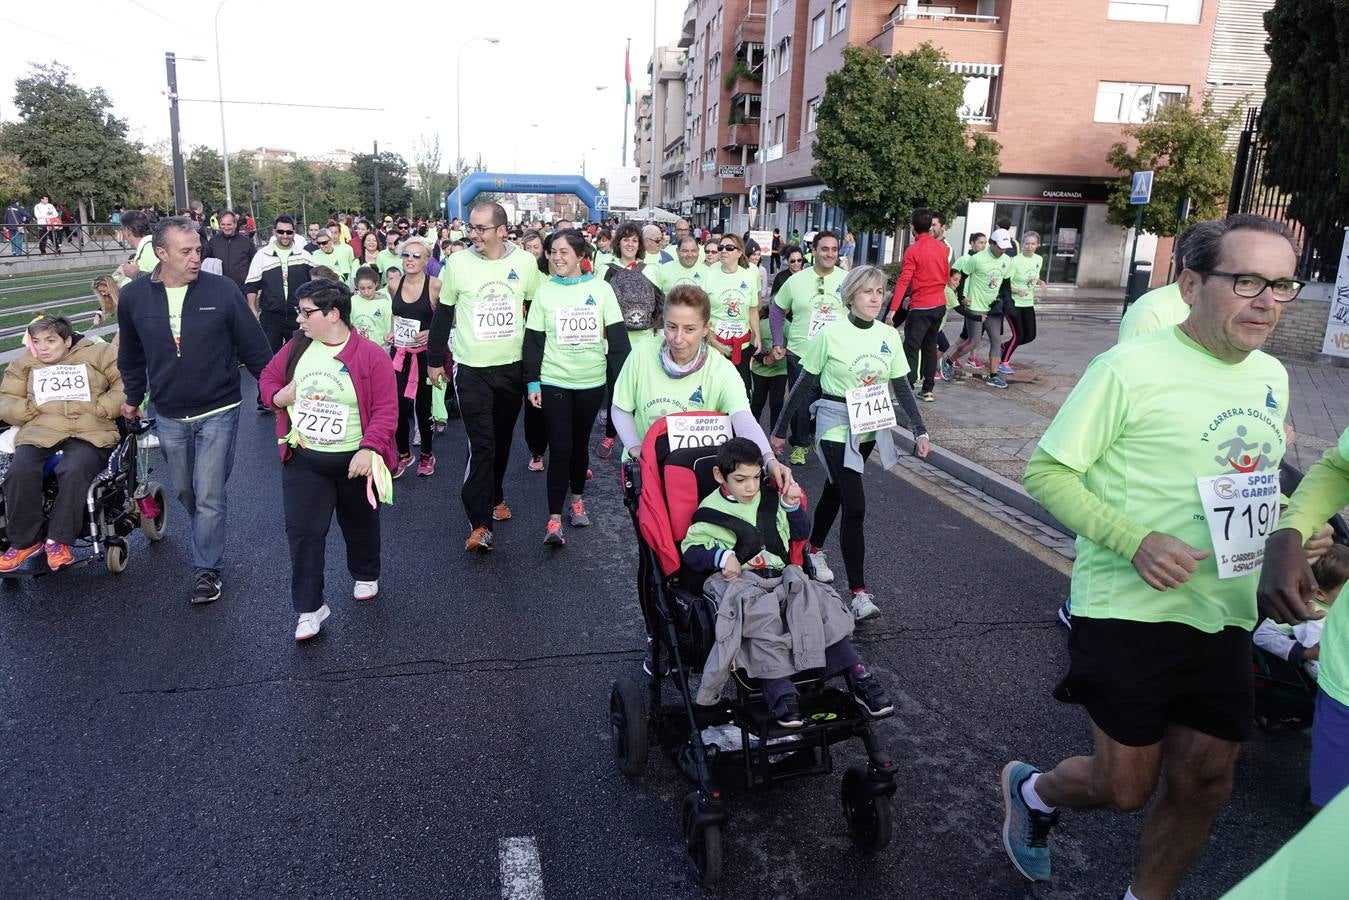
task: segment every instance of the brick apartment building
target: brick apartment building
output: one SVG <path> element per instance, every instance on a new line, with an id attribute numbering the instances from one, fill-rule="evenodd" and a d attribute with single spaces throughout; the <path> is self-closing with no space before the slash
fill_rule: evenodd
<path id="1" fill-rule="evenodd" d="M 846 226 L 841 211 L 819 202 L 823 185 L 811 175 L 815 116 L 828 74 L 839 67 L 845 45 L 870 45 L 892 55 L 929 42 L 945 51 L 951 68 L 967 77 L 963 116 L 972 129 L 988 132 L 1002 145 L 1001 173 L 953 224 L 953 245 L 974 231 L 988 232 L 997 218 L 1009 216 L 1016 231 L 1040 231 L 1049 282 L 1111 288 L 1124 283 L 1129 231 L 1106 224 L 1105 191 L 1117 174 L 1104 160 L 1126 125 L 1140 122 L 1165 103 L 1197 100 L 1207 90 L 1225 107 L 1248 95 L 1258 105 L 1267 69 L 1262 16 L 1274 0 L 690 0 L 676 49 L 686 49 L 684 130 L 678 141 L 667 141 L 661 165 L 662 203 L 701 222 L 720 221 L 737 230 L 750 228 L 749 187 L 766 183 L 763 226 L 789 232 Z M 858 236 L 864 255 L 880 256 L 886 248 L 880 236 Z M 1154 243 L 1145 236 L 1139 257 L 1151 259 Z M 668 157 L 683 143 L 682 172 Z"/>

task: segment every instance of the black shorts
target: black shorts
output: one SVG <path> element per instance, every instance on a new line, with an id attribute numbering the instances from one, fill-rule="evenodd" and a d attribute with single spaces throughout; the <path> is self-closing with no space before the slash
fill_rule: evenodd
<path id="1" fill-rule="evenodd" d="M 1083 704 L 1094 723 L 1111 739 L 1128 746 L 1148 746 L 1162 741 L 1168 723 L 1176 723 L 1224 740 L 1243 741 L 1250 737 L 1253 716 L 1251 632 L 1234 626 L 1212 634 L 1175 622 L 1152 623 L 1074 616 L 1069 644 L 1070 670 L 1055 689 L 1054 696 L 1062 702 Z"/>

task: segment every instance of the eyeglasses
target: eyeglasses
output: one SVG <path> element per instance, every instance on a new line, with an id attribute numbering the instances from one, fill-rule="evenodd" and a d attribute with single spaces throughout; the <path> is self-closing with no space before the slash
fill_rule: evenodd
<path id="1" fill-rule="evenodd" d="M 298 312 L 300 317 L 307 320 L 311 315 L 317 312 L 324 312 L 317 307 L 298 307 Z"/>
<path id="2" fill-rule="evenodd" d="M 401 257 L 411 259 L 420 260 L 424 259 L 424 254 L 418 254 L 404 251 L 406 252 L 399 253 Z"/>
<path id="3" fill-rule="evenodd" d="M 467 226 L 468 230 L 479 235 L 484 235 L 490 231 L 492 231 L 501 226 L 491 225 L 492 224 L 482 225 L 470 224 Z"/>
<path id="4" fill-rule="evenodd" d="M 804 260 L 800 257 L 793 257 L 788 260 L 788 265 L 798 265 L 803 264 Z"/>
<path id="5" fill-rule="evenodd" d="M 295 233 L 293 229 L 289 230 L 279 229 L 274 229 L 274 233 L 278 235 L 292 235 Z"/>
<path id="6" fill-rule="evenodd" d="M 730 244 L 720 245 L 719 250 L 723 252 L 737 252 L 740 250 L 737 246 Z"/>
<path id="7" fill-rule="evenodd" d="M 318 240 L 317 239 L 316 244 L 321 247 L 327 246 L 330 244 L 330 240 L 326 239 Z"/>
<path id="8" fill-rule="evenodd" d="M 1213 275 L 1231 278 L 1233 282 L 1233 293 L 1242 298 L 1251 299 L 1258 298 L 1268 287 L 1276 301 L 1284 303 L 1290 302 L 1296 298 L 1306 283 L 1290 278 L 1271 280 L 1252 273 L 1239 273 L 1217 270 L 1199 271 L 1202 278 Z"/>

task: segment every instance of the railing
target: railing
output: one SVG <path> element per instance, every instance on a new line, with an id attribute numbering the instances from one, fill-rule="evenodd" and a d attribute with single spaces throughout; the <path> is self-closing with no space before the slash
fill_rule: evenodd
<path id="1" fill-rule="evenodd" d="M 0 225 L 0 257 L 18 257 L 75 254 L 130 249 L 121 238 L 122 226 L 109 223 L 75 224 L 52 226 L 29 223 L 25 225 Z"/>
<path id="2" fill-rule="evenodd" d="M 1000 22 L 997 16 L 951 13 L 932 11 L 919 11 L 911 13 L 907 10 L 901 10 L 887 22 L 883 29 L 897 27 L 905 21 L 953 21 L 971 24 L 987 24 L 996 25 Z"/>

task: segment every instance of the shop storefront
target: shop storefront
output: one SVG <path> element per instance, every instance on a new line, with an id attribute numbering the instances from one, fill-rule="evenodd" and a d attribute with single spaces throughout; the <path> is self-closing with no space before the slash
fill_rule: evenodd
<path id="1" fill-rule="evenodd" d="M 1019 236 L 1029 231 L 1037 232 L 1041 237 L 1040 255 L 1044 258 L 1044 278 L 1048 283 L 1076 284 L 1083 279 L 1084 258 L 1104 240 L 1110 244 L 1117 242 L 1120 230 L 1104 224 L 1104 207 L 1108 187 L 1104 181 L 1071 180 L 1048 180 L 1026 177 L 1000 177 L 993 180 L 987 193 L 979 205 L 992 204 L 992 223 L 1009 217 L 1014 235 Z"/>

